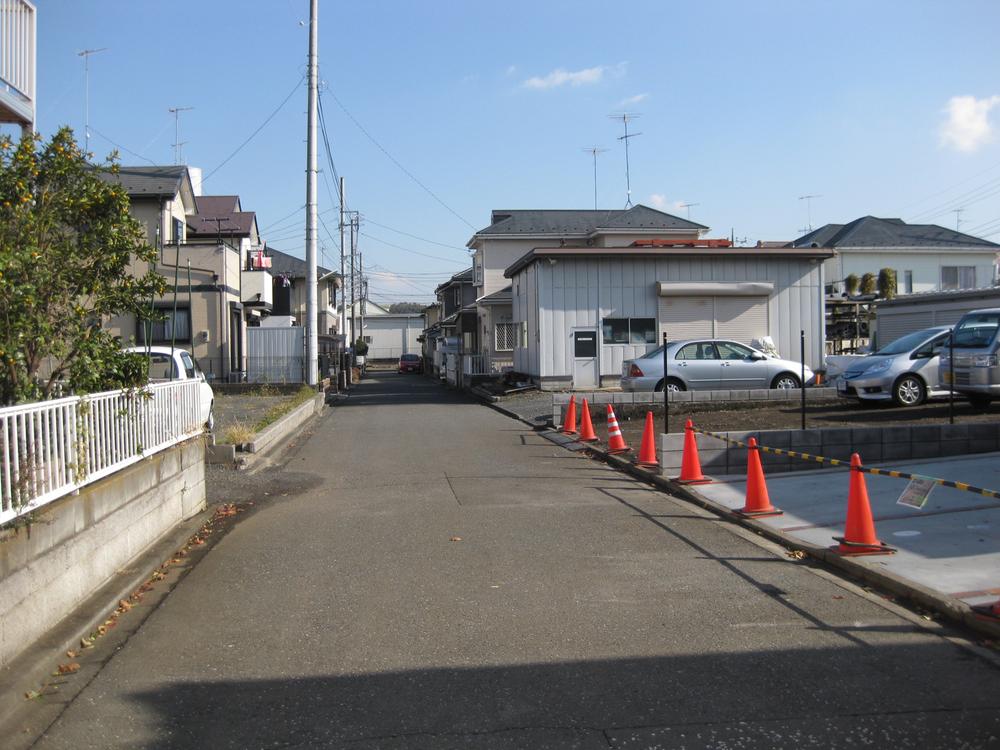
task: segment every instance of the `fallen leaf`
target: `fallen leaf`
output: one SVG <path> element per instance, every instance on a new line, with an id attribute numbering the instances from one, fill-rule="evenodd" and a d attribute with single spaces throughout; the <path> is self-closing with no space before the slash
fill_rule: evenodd
<path id="1" fill-rule="evenodd" d="M 93 647 L 93 638 L 92 637 L 88 638 L 81 638 L 80 645 L 82 649 L 87 649 Z"/>
<path id="2" fill-rule="evenodd" d="M 843 600 L 845 597 L 841 595 L 836 595 L 832 597 L 832 598 L 836 600 Z"/>
<path id="3" fill-rule="evenodd" d="M 80 663 L 74 662 L 69 662 L 71 663 L 61 664 L 58 667 L 58 674 L 62 675 L 76 673 L 81 667 Z"/>
<path id="4" fill-rule="evenodd" d="M 454 536 L 450 537 L 449 541 L 454 542 L 458 542 L 462 541 L 462 538 L 457 536 Z"/>
<path id="5" fill-rule="evenodd" d="M 43 696 L 40 692 L 32 690 L 25 693 L 24 696 L 26 700 L 35 700 L 40 698 Z"/>
<path id="6" fill-rule="evenodd" d="M 118 611 L 125 612 L 129 611 L 133 606 L 131 602 L 122 598 L 119 603 Z"/>
<path id="7" fill-rule="evenodd" d="M 66 652 L 66 656 L 71 659 L 75 658 L 78 654 L 78 652 L 73 650 L 69 650 Z"/>
<path id="8" fill-rule="evenodd" d="M 786 553 L 787 557 L 798 560 L 806 558 L 806 553 L 801 550 L 791 550 Z"/>

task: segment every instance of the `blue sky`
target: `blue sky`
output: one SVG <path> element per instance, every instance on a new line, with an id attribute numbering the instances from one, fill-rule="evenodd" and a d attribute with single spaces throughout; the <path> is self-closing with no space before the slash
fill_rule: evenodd
<path id="1" fill-rule="evenodd" d="M 678 2 L 635 0 L 629 3 L 542 0 L 493 3 L 453 0 L 320 2 L 320 62 L 325 83 L 324 106 L 336 170 L 347 179 L 347 205 L 363 215 L 360 243 L 376 301 L 428 300 L 435 283 L 466 266 L 465 243 L 495 208 L 593 208 L 593 161 L 583 147 L 600 145 L 598 190 L 600 208 L 623 208 L 626 197 L 621 125 L 607 116 L 627 110 L 642 115 L 629 127 L 643 134 L 631 141 L 632 199 L 685 217 L 690 202 L 692 219 L 711 226 L 710 236 L 757 240 L 794 239 L 810 223 L 846 222 L 867 214 L 956 226 L 953 208 L 964 207 L 961 228 L 1000 241 L 1000 108 L 1000 2 L 980 1 L 783 0 Z M 101 156 L 119 144 L 149 161 L 122 150 L 122 163 L 174 163 L 172 107 L 195 107 L 180 116 L 184 161 L 211 173 L 294 91 L 287 104 L 255 138 L 205 182 L 206 194 L 240 194 L 245 209 L 254 210 L 268 243 L 301 257 L 304 248 L 305 83 L 308 0 L 175 0 L 169 3 L 128 0 L 37 0 L 39 129 L 45 134 L 66 123 L 82 138 L 84 102 L 83 48 L 109 48 L 91 57 L 91 149 Z M 336 236 L 335 201 L 320 178 L 320 209 L 329 230 Z M 340 265 L 336 242 L 321 227 L 324 266 Z"/>

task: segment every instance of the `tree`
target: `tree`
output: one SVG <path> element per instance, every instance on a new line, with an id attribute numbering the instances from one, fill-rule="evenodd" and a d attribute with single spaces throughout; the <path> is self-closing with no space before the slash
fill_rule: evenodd
<path id="1" fill-rule="evenodd" d="M 165 279 L 151 270 L 132 274 L 132 263 L 140 269 L 156 258 L 156 250 L 148 244 L 143 226 L 129 215 L 129 199 L 123 187 L 101 179 L 99 172 L 118 172 L 115 153 L 102 165 L 89 165 L 69 128 L 61 128 L 46 145 L 39 136 L 27 134 L 17 144 L 8 137 L 0 138 L 0 403 L 8 404 L 49 398 L 60 381 L 73 391 L 86 392 L 138 385 L 146 380 L 143 358 L 123 352 L 121 345 L 100 323 L 110 315 L 132 314 L 147 318 L 150 297 L 165 292 Z"/>
<path id="2" fill-rule="evenodd" d="M 860 290 L 863 295 L 875 293 L 877 285 L 875 273 L 868 272 L 862 275 L 860 283 Z"/>
<path id="3" fill-rule="evenodd" d="M 877 285 L 879 296 L 884 299 L 891 299 L 895 297 L 897 292 L 897 283 L 896 270 L 889 268 L 882 268 L 878 275 Z"/>
<path id="4" fill-rule="evenodd" d="M 851 273 L 844 279 L 845 289 L 848 295 L 852 296 L 856 294 L 860 283 L 859 277 L 855 274 Z"/>
<path id="5" fill-rule="evenodd" d="M 399 302 L 390 304 L 388 310 L 390 314 L 400 314 L 419 313 L 423 312 L 426 306 L 425 304 L 410 302 Z"/>

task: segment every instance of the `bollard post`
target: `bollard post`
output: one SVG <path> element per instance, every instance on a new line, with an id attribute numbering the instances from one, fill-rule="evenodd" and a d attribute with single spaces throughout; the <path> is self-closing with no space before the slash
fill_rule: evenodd
<path id="1" fill-rule="evenodd" d="M 800 373 L 801 419 L 801 429 L 806 430 L 806 420 L 805 369 L 805 331 L 800 329 L 800 363 L 801 369 Z"/>
<path id="2" fill-rule="evenodd" d="M 662 337 L 663 343 L 663 379 L 664 383 L 663 387 L 664 401 L 664 433 L 669 435 L 669 392 L 667 383 L 668 373 L 668 355 L 667 348 L 668 336 L 665 330 Z"/>

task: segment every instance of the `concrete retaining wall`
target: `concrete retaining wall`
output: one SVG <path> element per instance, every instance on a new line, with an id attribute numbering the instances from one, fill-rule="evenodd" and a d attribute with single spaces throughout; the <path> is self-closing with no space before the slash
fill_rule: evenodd
<path id="1" fill-rule="evenodd" d="M 852 453 L 857 452 L 864 463 L 950 456 L 990 452 L 1000 449 L 1000 424 L 985 423 L 969 424 L 896 426 L 865 428 L 814 428 L 806 430 L 777 430 L 721 433 L 731 439 L 747 442 L 750 437 L 755 437 L 759 445 L 813 454 L 836 459 L 849 460 Z M 746 474 L 747 450 L 708 436 L 696 434 L 701 468 L 707 474 Z M 666 473 L 677 473 L 681 467 L 684 437 L 683 432 L 660 435 L 662 467 Z M 783 472 L 821 468 L 817 462 L 762 452 L 761 459 L 765 472 Z"/>
<path id="2" fill-rule="evenodd" d="M 245 451 L 252 453 L 258 453 L 263 452 L 298 428 L 315 414 L 322 410 L 325 402 L 325 397 L 324 393 L 318 393 L 315 397 L 301 404 L 293 410 L 259 432 L 254 437 L 253 441 L 245 445 Z"/>
<path id="3" fill-rule="evenodd" d="M 198 437 L 163 451 L 43 507 L 35 515 L 31 526 L 0 533 L 0 666 L 4 666 L 58 622 L 172 528 L 205 508 L 205 438 Z"/>
<path id="4" fill-rule="evenodd" d="M 799 402 L 801 398 L 801 391 L 797 389 L 752 389 L 750 390 L 710 390 L 673 392 L 669 394 L 669 403 L 712 402 L 783 401 Z M 572 396 L 576 396 L 577 410 L 585 397 L 590 404 L 634 405 L 655 404 L 663 405 L 663 393 L 636 392 L 595 391 L 597 392 L 569 392 L 553 394 L 553 425 L 561 425 L 564 418 L 566 405 Z M 837 400 L 838 396 L 834 387 L 805 388 L 807 401 Z"/>

